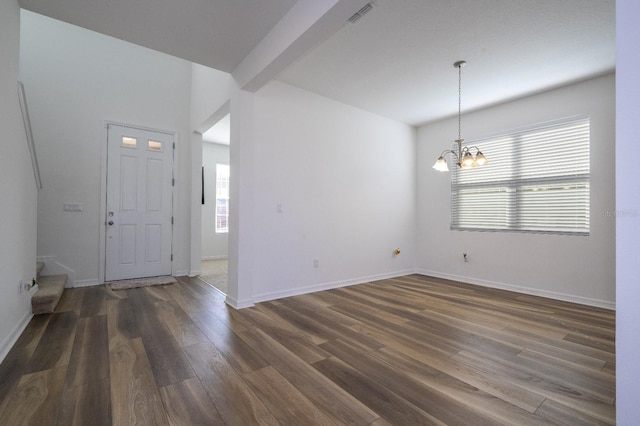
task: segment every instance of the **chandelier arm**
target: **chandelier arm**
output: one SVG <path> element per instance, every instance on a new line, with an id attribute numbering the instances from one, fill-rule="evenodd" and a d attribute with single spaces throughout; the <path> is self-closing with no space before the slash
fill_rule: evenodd
<path id="1" fill-rule="evenodd" d="M 457 162 L 459 162 L 461 157 L 460 158 L 459 154 L 452 150 L 445 150 L 441 153 L 440 157 L 443 157 L 448 154 L 452 154 L 455 158 Z"/>

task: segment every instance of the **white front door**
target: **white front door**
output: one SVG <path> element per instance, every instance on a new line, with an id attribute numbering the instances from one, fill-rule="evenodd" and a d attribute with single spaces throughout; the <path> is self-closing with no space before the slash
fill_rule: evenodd
<path id="1" fill-rule="evenodd" d="M 108 123 L 107 172 L 106 252 L 105 281 L 109 281 L 165 275 L 170 275 L 172 270 L 172 211 L 174 136 L 170 134 L 145 130 Z"/>

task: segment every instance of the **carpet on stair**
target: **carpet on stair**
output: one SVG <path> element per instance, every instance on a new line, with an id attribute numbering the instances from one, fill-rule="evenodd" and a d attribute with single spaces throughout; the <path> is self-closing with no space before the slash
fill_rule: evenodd
<path id="1" fill-rule="evenodd" d="M 38 289 L 31 299 L 32 313 L 35 315 L 50 313 L 54 312 L 55 308 L 61 297 L 69 277 L 65 274 L 60 275 L 42 276 L 37 280 Z"/>

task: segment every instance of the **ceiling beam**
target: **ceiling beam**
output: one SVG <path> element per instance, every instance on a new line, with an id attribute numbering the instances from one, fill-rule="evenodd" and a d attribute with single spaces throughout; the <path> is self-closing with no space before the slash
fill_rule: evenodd
<path id="1" fill-rule="evenodd" d="M 319 44 L 348 23 L 348 18 L 367 4 L 367 0 L 299 0 L 291 9 L 272 29 L 244 59 L 231 74 L 241 89 L 251 92 L 255 92 L 277 76 L 280 72 L 294 61 L 301 55 Z"/>

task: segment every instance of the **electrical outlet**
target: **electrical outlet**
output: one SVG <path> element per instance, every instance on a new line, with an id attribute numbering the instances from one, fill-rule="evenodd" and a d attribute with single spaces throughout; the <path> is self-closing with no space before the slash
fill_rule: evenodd
<path id="1" fill-rule="evenodd" d="M 27 280 L 21 280 L 19 284 L 19 293 L 21 294 L 26 291 L 31 287 L 31 282 Z"/>
<path id="2" fill-rule="evenodd" d="M 316 257 L 314 260 L 313 258 L 313 267 L 315 268 L 319 268 L 319 261 Z"/>
<path id="3" fill-rule="evenodd" d="M 468 256 L 466 252 L 462 254 L 464 255 L 463 256 L 464 262 L 468 262 Z"/>

